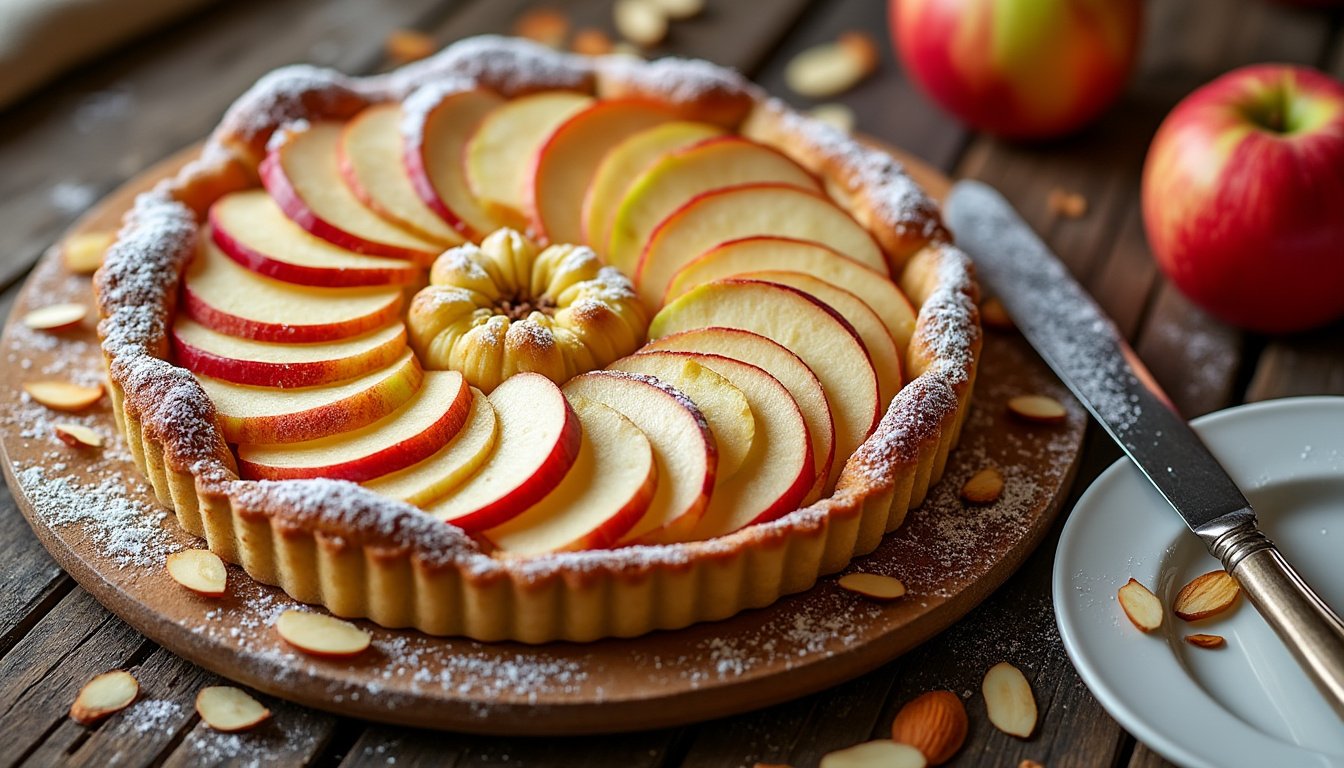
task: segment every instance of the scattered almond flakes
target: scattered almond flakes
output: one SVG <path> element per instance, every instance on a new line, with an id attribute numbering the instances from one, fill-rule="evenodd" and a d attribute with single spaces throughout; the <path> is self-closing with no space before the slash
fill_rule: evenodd
<path id="1" fill-rule="evenodd" d="M 227 584 L 227 570 L 221 558 L 212 551 L 201 549 L 189 549 L 170 554 L 166 560 L 166 567 L 170 577 L 180 585 L 191 591 L 206 597 L 219 597 L 225 595 Z"/>
<path id="2" fill-rule="evenodd" d="M 1036 423 L 1049 424 L 1056 424 L 1064 421 L 1067 416 L 1067 411 L 1059 401 L 1051 397 L 1040 395 L 1025 395 L 1011 398 L 1007 404 L 1008 410 L 1014 415 L 1024 420 Z"/>
<path id="3" fill-rule="evenodd" d="M 389 62 L 395 64 L 403 64 L 423 59 L 433 54 L 438 47 L 434 39 L 427 34 L 413 30 L 403 29 L 396 29 L 389 33 L 384 42 L 385 55 Z"/>
<path id="4" fill-rule="evenodd" d="M 52 425 L 52 429 L 55 436 L 67 445 L 77 448 L 96 448 L 101 447 L 103 443 L 102 436 L 92 428 L 76 423 L 57 423 Z"/>
<path id="5" fill-rule="evenodd" d="M 1220 648 L 1226 645 L 1226 639 L 1219 635 L 1198 633 L 1185 636 L 1185 641 L 1191 645 L 1198 647 L 1211 649 L 1216 648 Z"/>
<path id="6" fill-rule="evenodd" d="M 1117 599 L 1126 615 L 1136 628 L 1145 633 L 1152 632 L 1161 626 L 1164 614 L 1161 602 L 1146 586 L 1131 577 L 1128 582 L 1117 590 Z"/>
<path id="7" fill-rule="evenodd" d="M 821 103 L 807 112 L 809 116 L 826 123 L 846 133 L 852 133 L 857 119 L 854 111 L 847 105 L 835 102 Z"/>
<path id="8" fill-rule="evenodd" d="M 572 51 L 579 54 L 593 56 L 605 55 L 614 51 L 614 44 L 610 37 L 600 29 L 588 27 L 578 30 L 574 36 L 571 46 Z"/>
<path id="9" fill-rule="evenodd" d="M 1229 574 L 1222 570 L 1215 570 L 1197 577 L 1181 589 L 1173 604 L 1173 612 L 1179 617 L 1188 622 L 1201 620 L 1220 614 L 1233 606 L 1241 593 L 1240 585 Z"/>
<path id="10" fill-rule="evenodd" d="M 819 768 L 925 768 L 927 762 L 922 754 L 915 747 L 883 739 L 862 743 L 851 747 L 826 754 L 821 759 Z"/>
<path id="11" fill-rule="evenodd" d="M 960 490 L 960 498 L 964 501 L 971 504 L 991 504 L 999 499 L 1003 491 L 1005 483 L 1002 473 L 996 468 L 991 466 L 983 468 L 967 480 Z"/>
<path id="12" fill-rule="evenodd" d="M 829 98 L 849 90 L 876 70 L 881 57 L 871 36 L 861 32 L 846 32 L 833 42 L 818 45 L 800 52 L 787 64 L 784 76 L 786 85 L 800 95 L 811 98 Z"/>
<path id="13" fill-rule="evenodd" d="M 231 686 L 209 686 L 200 690 L 196 698 L 195 709 L 207 726 L 219 732 L 234 733 L 249 730 L 270 718 L 271 712 L 258 701 L 242 690 Z"/>
<path id="14" fill-rule="evenodd" d="M 135 699 L 139 692 L 139 682 L 129 673 L 120 669 L 109 671 L 96 676 L 90 680 L 80 689 L 69 711 L 70 718 L 83 725 L 90 725 L 129 706 Z"/>
<path id="15" fill-rule="evenodd" d="M 1029 683 L 1018 668 L 1006 662 L 1000 662 L 989 669 L 982 683 L 982 690 L 989 718 L 996 728 L 1007 734 L 1021 738 L 1029 738 L 1034 731 L 1037 721 L 1037 706 Z"/>
<path id="16" fill-rule="evenodd" d="M 877 601 L 886 601 L 898 599 L 906 594 L 906 587 L 900 580 L 890 576 L 868 573 L 851 573 L 843 576 L 837 581 L 837 585 L 843 589 Z"/>
<path id="17" fill-rule="evenodd" d="M 552 8 L 541 7 L 529 10 L 517 18 L 513 26 L 513 33 L 518 36 L 529 39 L 555 49 L 563 49 L 570 27 L 570 20 L 562 11 Z"/>
<path id="18" fill-rule="evenodd" d="M 66 239 L 62 245 L 62 256 L 65 267 L 71 272 L 77 274 L 93 274 L 101 265 L 105 253 L 115 240 L 117 234 L 113 231 L 96 231 L 76 234 Z"/>
<path id="19" fill-rule="evenodd" d="M 43 406 L 56 410 L 70 412 L 82 411 L 92 406 L 102 398 L 104 391 L 101 383 L 91 386 L 85 386 L 62 380 L 41 380 L 23 383 L 23 388 L 32 399 Z"/>
<path id="20" fill-rule="evenodd" d="M 652 47 L 663 41 L 668 33 L 668 18 L 662 9 L 652 0 L 617 0 L 613 8 L 613 21 L 618 32 L 629 42 L 644 48 Z"/>
<path id="21" fill-rule="evenodd" d="M 279 635 L 292 646 L 311 655 L 329 658 L 343 658 L 358 655 L 371 645 L 371 633 L 351 623 L 326 614 L 290 609 L 280 615 L 275 626 Z"/>
<path id="22" fill-rule="evenodd" d="M 1055 187 L 1049 192 L 1047 200 L 1047 207 L 1052 214 L 1072 219 L 1082 218 L 1087 212 L 1088 208 L 1088 201 L 1082 194 L 1068 191 L 1059 187 Z"/>
<path id="23" fill-rule="evenodd" d="M 38 308 L 27 313 L 23 318 L 23 324 L 30 329 L 51 332 L 57 332 L 71 329 L 80 325 L 88 313 L 87 305 L 79 303 L 59 303 Z"/>

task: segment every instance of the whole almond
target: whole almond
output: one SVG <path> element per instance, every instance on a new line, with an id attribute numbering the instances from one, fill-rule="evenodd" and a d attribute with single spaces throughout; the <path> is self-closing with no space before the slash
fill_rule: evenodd
<path id="1" fill-rule="evenodd" d="M 999 499 L 1004 488 L 1004 479 L 1000 471 L 993 467 L 986 467 L 978 472 L 966 481 L 960 491 L 960 498 L 967 503 L 976 504 L 991 504 Z"/>
<path id="2" fill-rule="evenodd" d="M 1131 577 L 1128 582 L 1117 590 L 1117 599 L 1124 612 L 1137 629 L 1145 633 L 1152 632 L 1161 626 L 1164 614 L 1161 602 L 1146 586 Z"/>
<path id="3" fill-rule="evenodd" d="M 1021 738 L 1028 738 L 1035 730 L 1037 719 L 1037 706 L 1029 683 L 1018 668 L 1004 661 L 990 668 L 981 685 L 990 721 L 1002 732 Z"/>
<path id="4" fill-rule="evenodd" d="M 1178 594 L 1173 605 L 1173 612 L 1185 621 L 1197 621 L 1220 614 L 1230 608 L 1236 603 L 1241 591 L 1239 584 L 1226 571 L 1216 570 L 1199 576 L 1183 587 Z"/>
<path id="5" fill-rule="evenodd" d="M 962 700 L 951 691 L 941 690 L 925 693 L 906 703 L 897 714 L 892 725 L 892 739 L 897 742 L 913 746 L 924 755 L 929 765 L 936 766 L 945 763 L 962 747 L 968 732 L 968 719 Z"/>
<path id="6" fill-rule="evenodd" d="M 1193 646 L 1210 649 L 1223 647 L 1226 643 L 1225 638 L 1221 636 L 1212 634 L 1191 634 L 1184 637 L 1185 641 Z"/>

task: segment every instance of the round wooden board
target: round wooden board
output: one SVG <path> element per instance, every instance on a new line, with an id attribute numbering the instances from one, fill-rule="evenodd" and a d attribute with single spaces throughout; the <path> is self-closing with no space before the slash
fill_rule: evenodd
<path id="1" fill-rule="evenodd" d="M 173 583 L 160 563 L 165 552 L 201 544 L 166 517 L 128 552 L 125 531 L 110 530 L 111 521 L 78 511 L 83 498 L 91 509 L 105 506 L 109 488 L 125 489 L 125 502 L 152 518 L 162 514 L 115 431 L 107 402 L 73 419 L 96 427 L 108 441 L 104 450 L 70 449 L 53 437 L 49 423 L 64 419 L 19 396 L 22 382 L 56 375 L 95 379 L 102 368 L 92 321 L 57 338 L 24 328 L 20 318 L 33 307 L 64 301 L 91 302 L 90 279 L 67 274 L 54 247 L 40 262 L 19 297 L 1 342 L 7 361 L 0 379 L 10 405 L 0 422 L 5 478 L 34 531 L 59 564 L 115 614 L 165 648 L 218 674 L 286 699 L 341 714 L 398 724 L 504 735 L 582 734 L 662 727 L 714 718 L 780 702 L 841 683 L 886 663 L 959 620 L 1005 580 L 1040 543 L 1074 475 L 1086 419 L 1083 411 L 1017 334 L 988 332 L 971 416 L 942 483 L 876 551 L 850 567 L 898 576 L 910 589 L 905 599 L 880 605 L 843 591 L 830 578 L 804 593 L 723 621 L 626 640 L 539 646 L 433 637 L 367 625 L 375 635 L 374 648 L 354 661 L 322 661 L 294 653 L 276 636 L 269 623 L 293 601 L 278 589 L 258 584 L 231 565 L 229 595 L 215 600 L 194 596 Z M 136 194 L 195 156 L 193 147 L 138 176 L 97 205 L 72 231 L 111 230 Z M 1005 399 L 1020 393 L 1048 393 L 1069 405 L 1067 422 L 1056 427 L 1028 426 L 1005 415 Z M 967 508 L 955 497 L 962 481 L 988 463 L 1001 467 L 1008 481 L 1003 499 L 992 506 Z M 947 178 L 914 160 L 906 160 L 925 187 L 941 197 Z"/>

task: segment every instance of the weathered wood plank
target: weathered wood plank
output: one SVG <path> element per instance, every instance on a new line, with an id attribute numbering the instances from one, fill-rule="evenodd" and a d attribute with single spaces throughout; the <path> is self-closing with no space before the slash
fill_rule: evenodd
<path id="1" fill-rule="evenodd" d="M 55 563 L 42 547 L 19 512 L 7 486 L 0 480 L 0 583 L 7 585 L 0 593 L 0 655 L 8 653 L 33 624 L 72 588 L 73 582 Z"/>
<path id="2" fill-rule="evenodd" d="M 1130 760 L 1127 764 L 1127 768 L 1175 768 L 1174 764 L 1169 762 L 1144 744 L 1137 743 Z"/>
<path id="3" fill-rule="evenodd" d="M 250 731 L 239 734 L 216 733 L 197 718 L 190 730 L 162 764 L 166 768 L 191 768 L 206 765 L 269 766 L 305 766 L 315 762 L 336 733 L 338 720 L 335 716 L 298 706 L 254 691 L 249 691 L 273 713 L 267 722 Z M 184 703 L 188 710 L 192 710 L 196 693 L 200 687 L 228 683 L 172 656 L 183 677 L 189 677 L 193 682 L 175 698 Z"/>
<path id="4" fill-rule="evenodd" d="M 386 33 L 395 27 L 412 25 L 435 13 L 444 0 L 405 0 L 395 3 L 366 3 L 359 0 L 303 0 L 287 3 L 224 3 L 203 12 L 82 69 L 45 89 L 41 95 L 10 108 L 0 122 L 0 163 L 7 171 L 0 179 L 0 198 L 7 202 L 0 210 L 0 286 L 7 286 L 26 271 L 45 248 L 84 209 L 142 167 L 203 136 L 216 124 L 226 106 L 263 73 L 282 64 L 305 61 L 364 72 L 377 62 Z"/>
<path id="5" fill-rule="evenodd" d="M 1344 357 L 1341 353 L 1341 340 L 1344 336 L 1344 324 L 1337 324 L 1306 334 L 1272 340 L 1265 348 L 1259 359 L 1245 397 L 1248 402 L 1280 397 L 1320 394 L 1344 394 Z"/>

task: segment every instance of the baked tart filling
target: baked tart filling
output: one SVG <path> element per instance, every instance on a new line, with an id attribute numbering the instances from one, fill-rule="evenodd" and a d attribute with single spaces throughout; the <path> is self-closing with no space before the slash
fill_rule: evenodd
<path id="1" fill-rule="evenodd" d="M 103 345 L 117 417 L 139 466 L 182 525 L 254 577 L 337 614 L 436 633 L 535 642 L 626 636 L 724 617 L 799 590 L 874 548 L 939 477 L 968 409 L 980 342 L 970 261 L 952 246 L 933 205 L 890 156 L 791 111 L 733 73 L 703 62 L 574 56 L 503 38 L 474 38 L 391 74 L 361 79 L 296 67 L 270 74 L 236 103 L 195 162 L 137 202 L 97 278 Z"/>

